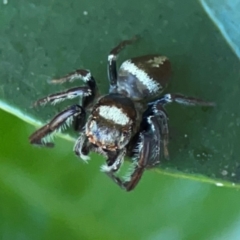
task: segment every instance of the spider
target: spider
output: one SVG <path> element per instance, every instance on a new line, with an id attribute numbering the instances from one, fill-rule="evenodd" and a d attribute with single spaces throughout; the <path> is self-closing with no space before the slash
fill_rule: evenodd
<path id="1" fill-rule="evenodd" d="M 107 69 L 110 88 L 108 94 L 99 97 L 97 86 L 95 80 L 90 71 L 83 69 L 77 70 L 61 78 L 50 80 L 54 84 L 59 84 L 76 80 L 82 80 L 86 86 L 79 86 L 41 98 L 33 104 L 36 106 L 50 103 L 54 104 L 69 99 L 80 97 L 81 104 L 76 104 L 69 107 L 58 114 L 48 123 L 33 133 L 29 138 L 31 144 L 48 147 L 54 147 L 51 136 L 55 133 L 62 130 L 71 125 L 79 134 L 73 150 L 78 157 L 85 161 L 89 159 L 89 154 L 91 151 L 96 152 L 102 155 L 106 158 L 106 163 L 101 167 L 101 171 L 105 173 L 119 186 L 127 191 L 133 190 L 136 186 L 141 178 L 145 169 L 151 168 L 159 164 L 162 157 L 169 159 L 168 145 L 169 139 L 168 117 L 164 106 L 173 102 L 186 105 L 213 106 L 214 103 L 191 97 L 170 93 L 160 96 L 161 92 L 165 89 L 169 81 L 171 73 L 171 66 L 170 62 L 166 56 L 156 54 L 140 56 L 124 61 L 117 72 L 116 61 L 118 55 L 122 49 L 136 40 L 135 36 L 134 38 L 120 42 L 116 47 L 111 50 L 108 56 L 108 65 Z M 117 173 L 124 161 L 125 156 L 131 158 L 131 164 L 128 176 L 124 177 L 120 177 Z"/>

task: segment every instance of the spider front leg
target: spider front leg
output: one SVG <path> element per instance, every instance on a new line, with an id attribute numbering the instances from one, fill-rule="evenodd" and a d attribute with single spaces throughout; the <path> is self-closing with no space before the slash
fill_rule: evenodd
<path id="1" fill-rule="evenodd" d="M 72 99 L 79 96 L 86 97 L 91 95 L 91 89 L 90 91 L 89 87 L 86 86 L 84 87 L 77 87 L 69 89 L 65 91 L 52 94 L 46 97 L 44 97 L 38 100 L 34 103 L 34 106 L 41 105 L 46 105 L 47 103 L 51 103 L 54 105 L 67 99 Z"/>
<path id="2" fill-rule="evenodd" d="M 88 140 L 86 135 L 84 131 L 83 133 L 81 133 L 80 137 L 77 139 L 75 144 L 73 150 L 78 157 L 79 157 L 86 162 L 90 159 L 88 155 L 91 149 L 91 147 Z"/>
<path id="3" fill-rule="evenodd" d="M 136 36 L 131 39 L 127 40 L 125 40 L 119 43 L 116 47 L 111 50 L 108 56 L 108 77 L 110 84 L 110 89 L 111 93 L 112 91 L 113 93 L 116 88 L 117 78 L 117 73 L 116 60 L 118 55 L 121 51 L 124 48 L 128 45 L 132 44 L 135 40 L 136 42 L 137 37 Z"/>
<path id="4" fill-rule="evenodd" d="M 96 152 L 99 153 L 107 158 L 107 164 L 102 165 L 101 167 L 101 171 L 104 172 L 114 172 L 118 171 L 122 164 L 124 160 L 124 158 L 126 154 L 126 150 L 125 148 L 118 151 L 104 151 L 103 149 L 93 145 L 89 142 L 87 137 L 85 133 L 83 132 L 77 140 L 73 149 L 76 155 L 85 161 L 89 160 L 89 156 L 88 155 L 90 151 Z"/>
<path id="5" fill-rule="evenodd" d="M 151 158 L 152 146 L 151 148 L 152 140 L 152 135 L 146 132 L 140 134 L 140 141 L 139 141 L 136 149 L 137 153 L 136 152 L 136 157 L 133 161 L 132 166 L 130 169 L 130 174 L 123 179 L 119 178 L 121 177 L 116 176 L 115 171 L 104 172 L 111 178 L 111 179 L 123 189 L 127 191 L 130 191 L 134 189 L 140 180 L 143 174 L 145 169 L 148 167 L 153 166 L 152 163 L 149 163 L 149 159 Z"/>
<path id="6" fill-rule="evenodd" d="M 109 151 L 106 155 L 107 155 L 107 164 L 102 165 L 101 167 L 101 171 L 107 173 L 113 172 L 111 173 L 117 172 L 120 168 L 124 160 L 124 158 L 126 154 L 126 148 L 124 148 L 120 150 L 115 152 L 114 153 Z"/>
<path id="7" fill-rule="evenodd" d="M 53 84 L 61 84 L 67 82 L 72 82 L 77 79 L 82 79 L 85 84 L 86 82 L 87 86 L 79 87 L 72 88 L 65 91 L 49 95 L 49 96 L 40 99 L 34 103 L 35 107 L 37 105 L 44 105 L 49 102 L 55 104 L 59 102 L 63 101 L 67 99 L 72 99 L 76 97 L 81 96 L 83 97 L 82 104 L 82 105 L 85 109 L 89 104 L 93 102 L 94 98 L 95 98 L 97 89 L 95 80 L 94 78 L 88 70 L 80 69 L 65 76 L 61 78 L 57 79 L 50 80 L 49 82 Z"/>
<path id="8" fill-rule="evenodd" d="M 117 176 L 115 172 L 119 169 L 123 161 L 124 155 L 120 157 L 121 161 L 113 161 L 114 163 L 109 167 L 105 169 L 109 171 L 104 171 L 112 180 L 122 188 L 127 191 L 133 190 L 140 180 L 146 168 L 150 168 L 156 166 L 159 162 L 160 155 L 161 137 L 161 132 L 159 127 L 158 116 L 148 116 L 143 119 L 144 128 L 137 138 L 135 143 L 135 147 L 134 151 L 135 155 L 132 161 L 131 166 L 129 170 L 130 174 L 123 179 Z M 111 166 L 118 166 L 115 168 Z"/>
<path id="9" fill-rule="evenodd" d="M 54 133 L 59 132 L 67 127 L 72 124 L 73 120 L 76 118 L 80 118 L 84 120 L 85 121 L 86 114 L 84 108 L 78 105 L 74 105 L 57 114 L 49 123 L 48 123 L 33 133 L 29 138 L 31 144 L 39 145 L 40 146 L 53 147 L 54 145 L 51 141 L 50 143 L 51 137 Z"/>

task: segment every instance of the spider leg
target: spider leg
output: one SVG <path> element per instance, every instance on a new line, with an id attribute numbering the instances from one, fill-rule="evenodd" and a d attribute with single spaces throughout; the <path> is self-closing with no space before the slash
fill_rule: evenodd
<path id="1" fill-rule="evenodd" d="M 160 159 L 162 142 L 162 125 L 159 126 L 159 123 L 161 123 L 160 118 L 165 118 L 166 115 L 157 115 L 149 116 L 143 120 L 148 123 L 148 128 L 141 132 L 139 136 L 139 141 L 136 150 L 136 155 L 134 161 L 134 167 L 126 181 L 122 182 L 123 188 L 129 191 L 134 189 L 140 180 L 143 174 L 145 169 L 154 167 L 160 163 Z M 168 155 L 167 147 L 165 150 L 165 143 L 164 146 L 164 154 Z M 120 182 L 119 177 L 116 181 Z M 167 144 L 167 137 L 165 140 Z"/>
<path id="2" fill-rule="evenodd" d="M 83 69 L 79 69 L 75 71 L 70 73 L 63 77 L 56 79 L 54 79 L 50 80 L 50 83 L 55 84 L 61 84 L 67 82 L 72 82 L 76 80 L 81 79 L 86 83 L 93 81 L 95 81 L 92 76 L 90 72 L 90 71 Z"/>
<path id="3" fill-rule="evenodd" d="M 126 150 L 125 148 L 119 151 L 114 152 L 108 151 L 99 150 L 99 148 L 95 146 L 92 145 L 88 140 L 86 136 L 86 134 L 82 133 L 76 142 L 73 151 L 74 149 L 75 154 L 81 158 L 85 161 L 89 160 L 88 154 L 91 151 L 99 153 L 107 158 L 107 164 L 102 165 L 101 167 L 101 171 L 104 172 L 108 172 L 112 171 L 114 172 L 118 171 L 122 164 L 124 160 L 124 156 L 126 155 Z"/>
<path id="4" fill-rule="evenodd" d="M 157 130 L 158 128 L 159 136 L 157 136 L 161 139 L 162 137 L 163 151 L 164 157 L 165 159 L 169 159 L 169 153 L 168 149 L 169 137 L 168 118 L 167 114 L 163 107 L 160 105 L 156 105 L 153 110 L 154 114 L 152 118 L 152 123 Z"/>
<path id="5" fill-rule="evenodd" d="M 138 183 L 141 178 L 144 171 L 148 164 L 148 160 L 150 156 L 151 143 L 151 139 L 150 135 L 145 132 L 141 134 L 140 135 L 140 141 L 137 148 L 138 148 L 137 157 L 133 162 L 131 167 L 129 176 L 128 176 L 123 179 L 115 175 L 115 171 L 111 171 L 105 172 L 111 179 L 123 189 L 127 191 L 129 191 L 133 190 Z"/>
<path id="6" fill-rule="evenodd" d="M 29 138 L 31 144 L 39 145 L 40 146 L 52 147 L 55 145 L 51 142 L 51 138 L 54 133 L 59 132 L 67 127 L 72 124 L 72 122 L 76 117 L 85 119 L 86 114 L 84 108 L 78 105 L 74 105 L 57 114 L 49 123 L 48 123 L 33 133 Z"/>
<path id="7" fill-rule="evenodd" d="M 163 153 L 165 158 L 168 159 L 169 157 L 168 147 L 169 137 L 168 121 L 168 117 L 164 109 L 164 105 L 170 103 L 175 102 L 181 104 L 183 104 L 189 106 L 196 106 L 194 105 L 203 106 L 212 106 L 216 105 L 212 102 L 208 102 L 197 98 L 189 97 L 184 96 L 179 94 L 165 94 L 164 96 L 154 102 L 149 103 L 149 107 L 146 112 L 149 115 L 153 115 L 152 121 L 155 121 L 157 118 L 157 122 L 154 124 L 157 129 L 160 130 L 160 134 L 162 139 L 163 147 Z"/>
<path id="8" fill-rule="evenodd" d="M 118 177 L 115 173 L 120 167 L 123 161 L 123 155 L 120 161 L 116 161 L 109 167 L 102 167 L 102 170 L 117 184 L 122 188 L 127 191 L 133 190 L 140 180 L 145 169 L 148 168 L 153 167 L 159 163 L 161 138 L 161 134 L 160 129 L 158 126 L 159 122 L 158 121 L 158 116 L 150 116 L 147 118 L 145 118 L 146 124 L 148 127 L 140 133 L 137 143 L 135 145 L 135 155 L 132 162 L 130 167 L 128 176 L 122 178 Z M 116 169 L 113 167 L 117 166 Z"/>
<path id="9" fill-rule="evenodd" d="M 165 110 L 162 105 L 158 104 L 158 105 L 151 104 L 148 108 L 144 113 L 143 116 L 143 120 L 141 124 L 141 131 L 145 130 L 151 126 L 153 134 L 153 138 L 156 138 L 155 143 L 156 141 L 156 146 L 163 147 L 163 154 L 165 159 L 169 159 L 168 145 L 169 139 L 168 117 L 168 116 Z M 159 155 L 158 160 L 160 157 Z"/>
<path id="10" fill-rule="evenodd" d="M 166 104 L 174 102 L 185 105 L 192 106 L 198 105 L 201 106 L 215 106 L 215 103 L 211 102 L 208 102 L 197 98 L 184 96 L 185 95 L 175 94 L 165 94 L 164 96 L 154 102 L 149 103 L 149 105 L 155 104 L 153 105 L 157 106 L 155 105 L 160 105 L 164 106 Z"/>
<path id="11" fill-rule="evenodd" d="M 124 148 L 119 151 L 116 152 L 116 154 L 112 154 L 112 152 L 108 152 L 107 155 L 107 164 L 102 165 L 101 167 L 101 171 L 106 173 L 113 172 L 117 172 L 120 168 L 124 160 L 124 158 L 126 154 L 126 148 Z"/>
<path id="12" fill-rule="evenodd" d="M 78 139 L 77 139 L 75 144 L 73 150 L 78 157 L 79 157 L 86 162 L 90 159 L 88 155 L 91 149 L 89 148 L 91 148 L 88 141 L 87 137 L 85 133 L 82 133 Z"/>
<path id="13" fill-rule="evenodd" d="M 124 48 L 128 45 L 132 44 L 135 40 L 136 42 L 137 37 L 136 36 L 131 39 L 127 40 L 125 40 L 119 43 L 116 47 L 111 50 L 108 56 L 108 77 L 110 84 L 110 88 L 113 92 L 116 87 L 117 77 L 117 73 L 116 62 L 117 56 L 123 48 Z"/>
<path id="14" fill-rule="evenodd" d="M 85 109 L 90 103 L 92 103 L 96 96 L 97 90 L 96 82 L 90 71 L 83 69 L 79 69 L 61 78 L 55 79 L 50 80 L 49 83 L 56 84 L 61 84 L 67 82 L 72 82 L 79 79 L 82 79 L 84 83 L 86 83 L 89 90 L 88 91 L 89 94 L 83 95 L 81 96 L 84 96 L 82 101 L 82 105 Z M 81 90 L 85 91 L 84 88 L 83 86 Z"/>
<path id="15" fill-rule="evenodd" d="M 72 99 L 76 97 L 81 96 L 85 97 L 91 95 L 91 90 L 86 86 L 82 87 L 78 87 L 72 88 L 62 92 L 57 92 L 59 93 L 52 94 L 46 97 L 44 97 L 38 100 L 34 103 L 34 106 L 40 105 L 44 105 L 50 102 L 51 103 L 54 105 L 57 103 L 61 102 L 67 99 Z"/>

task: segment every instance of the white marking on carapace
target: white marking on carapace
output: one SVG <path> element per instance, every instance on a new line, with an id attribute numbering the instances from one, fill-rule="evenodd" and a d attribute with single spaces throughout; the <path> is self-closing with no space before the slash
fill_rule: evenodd
<path id="1" fill-rule="evenodd" d="M 118 108 L 115 106 L 100 106 L 99 109 L 99 115 L 105 119 L 110 120 L 117 124 L 121 125 L 125 126 L 124 125 L 128 124 L 130 120 L 128 116 L 119 108 Z"/>
<path id="2" fill-rule="evenodd" d="M 151 66 L 154 67 L 158 67 L 164 63 L 167 59 L 167 57 L 163 56 L 157 56 L 159 57 L 154 57 L 154 58 L 149 60 L 148 63 L 151 63 Z"/>
<path id="3" fill-rule="evenodd" d="M 121 69 L 122 69 L 134 75 L 142 84 L 146 86 L 146 87 L 151 93 L 155 93 L 158 92 L 161 87 L 159 83 L 154 80 L 155 79 L 150 78 L 148 74 L 139 68 L 133 63 L 130 61 L 126 61 L 121 65 Z"/>

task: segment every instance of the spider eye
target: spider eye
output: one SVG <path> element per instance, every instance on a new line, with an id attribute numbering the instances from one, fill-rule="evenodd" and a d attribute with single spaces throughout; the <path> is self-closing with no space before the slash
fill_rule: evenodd
<path id="1" fill-rule="evenodd" d="M 122 135 L 123 137 L 127 137 L 129 135 L 129 131 L 125 130 L 122 132 Z"/>

